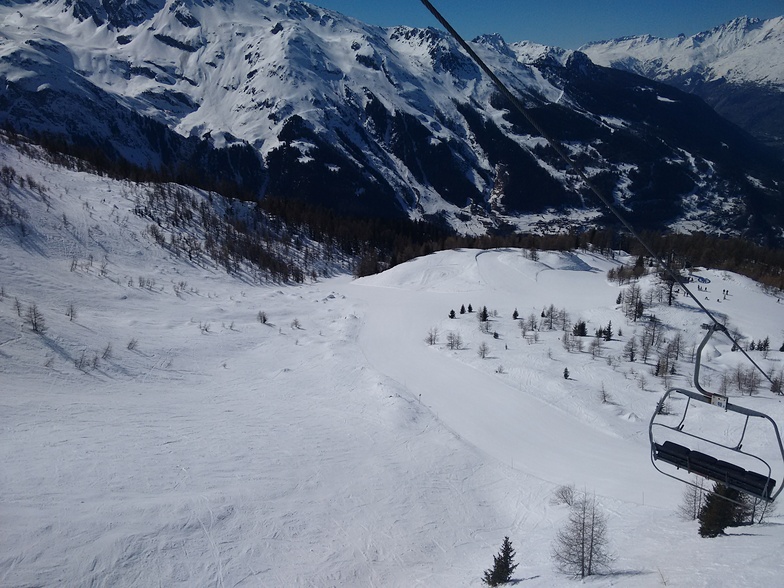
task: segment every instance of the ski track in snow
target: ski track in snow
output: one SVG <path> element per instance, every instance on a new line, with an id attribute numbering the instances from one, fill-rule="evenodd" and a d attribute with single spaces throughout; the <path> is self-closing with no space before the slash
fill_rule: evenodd
<path id="1" fill-rule="evenodd" d="M 682 486 L 655 473 L 649 462 L 646 423 L 663 388 L 652 375 L 643 391 L 626 364 L 610 368 L 605 356 L 620 355 L 624 340 L 636 329 L 613 305 L 619 289 L 604 277 L 614 262 L 595 255 L 540 252 L 535 263 L 516 250 L 444 252 L 408 262 L 377 276 L 354 280 L 344 276 L 300 286 L 254 286 L 212 268 L 188 264 L 154 245 L 145 232 L 147 222 L 132 215 L 132 190 L 128 185 L 44 165 L 2 146 L 2 160 L 47 186 L 50 210 L 34 193 L 14 188 L 8 196 L 29 211 L 29 235 L 21 240 L 14 225 L 0 226 L 0 441 L 0 581 L 3 586 L 478 586 L 504 536 L 509 535 L 519 555 L 516 577 L 532 588 L 571 583 L 552 569 L 549 548 L 568 511 L 550 502 L 554 489 L 562 483 L 596 494 L 609 516 L 610 539 L 617 555 L 613 574 L 592 579 L 594 586 L 715 586 L 776 585 L 783 573 L 778 551 L 784 537 L 780 517 L 716 540 L 700 540 L 694 523 L 680 521 L 675 513 Z M 781 306 L 746 279 L 720 272 L 706 272 L 712 297 L 727 287 L 731 297 L 715 306 L 753 338 L 782 335 Z M 563 350 L 557 330 L 528 345 L 518 322 L 552 304 L 588 321 L 590 332 L 611 320 L 625 335 L 605 345 L 602 358 Z M 675 308 L 657 307 L 657 316 L 695 341 L 701 332 L 687 300 Z M 467 304 L 499 311 L 490 321 L 499 338 L 479 332 L 475 312 L 449 319 L 448 311 Z M 14 308 L 14 299 L 39 305 L 49 330 L 34 335 Z M 704 370 L 710 379 L 739 360 L 723 342 L 716 343 Z M 113 352 L 94 369 L 76 370 L 79 354 L 99 355 L 109 342 Z M 762 393 L 747 403 L 782 417 L 781 400 Z M 449 330 L 461 333 L 466 348 L 450 352 L 443 342 Z M 431 326 L 440 329 L 440 344 L 429 347 L 423 339 Z M 615 403 L 602 406 L 596 395 L 603 384 Z M 482 341 L 491 346 L 488 360 L 475 352 Z M 73 322 L 64 314 L 69 302 L 79 310 Z M 138 277 L 155 279 L 153 288 L 139 288 Z M 267 326 L 255 320 L 259 309 L 270 315 Z M 766 366 L 781 366 L 781 356 L 772 353 Z M 172 286 L 184 281 L 189 287 L 177 296 Z"/>

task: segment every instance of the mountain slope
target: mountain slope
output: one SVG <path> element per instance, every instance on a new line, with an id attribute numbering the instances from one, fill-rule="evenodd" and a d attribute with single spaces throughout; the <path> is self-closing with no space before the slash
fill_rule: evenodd
<path id="1" fill-rule="evenodd" d="M 1 8 L 3 19 L 0 73 L 6 82 L 0 90 L 0 120 L 23 131 L 47 134 L 144 167 L 193 170 L 203 186 L 213 170 L 254 193 L 305 199 L 351 214 L 435 219 L 467 233 L 549 226 L 541 221 L 542 212 L 571 213 L 572 225 L 608 221 L 581 182 L 503 99 L 449 37 L 436 30 L 373 27 L 302 2 L 118 2 L 75 0 L 53 0 Z M 744 234 L 756 239 L 780 240 L 784 207 L 782 174 L 778 160 L 698 101 L 638 76 L 603 71 L 576 52 L 532 60 L 522 45 L 510 46 L 496 35 L 476 39 L 477 50 L 520 96 L 545 128 L 568 147 L 605 191 L 638 221 L 653 227 L 683 227 Z"/>
<path id="2" fill-rule="evenodd" d="M 608 516 L 608 535 L 617 558 L 610 573 L 590 580 L 597 587 L 645 588 L 662 584 L 759 586 L 778 576 L 784 525 L 775 512 L 766 524 L 733 529 L 717 540 L 700 539 L 696 523 L 676 517 L 682 486 L 651 468 L 646 424 L 667 382 L 650 374 L 655 360 L 630 362 L 622 357 L 626 342 L 641 335 L 646 321 L 628 321 L 615 301 L 625 288 L 605 278 L 618 261 L 587 252 L 475 251 L 447 251 L 417 259 L 376 276 L 355 281 L 345 274 L 296 285 L 269 283 L 176 252 L 150 234 L 150 219 L 137 213 L 137 196 L 158 188 L 65 168 L 3 143 L 0 148 L 4 169 L 0 194 L 0 572 L 3 586 L 55 585 L 170 586 L 478 586 L 504 536 L 510 537 L 520 557 L 514 580 L 539 588 L 571 583 L 552 568 L 551 545 L 570 512 L 552 499 L 563 483 L 594 495 Z M 748 342 L 770 336 L 776 349 L 784 328 L 776 298 L 751 281 L 729 272 L 697 271 L 710 309 L 726 315 Z M 691 345 L 701 338 L 701 319 L 684 296 L 672 307 L 657 303 L 654 277 L 639 282 L 667 339 L 681 333 L 684 352 L 668 382 L 689 387 Z M 521 326 L 551 304 L 596 329 L 612 322 L 615 336 L 594 352 L 564 349 L 561 329 L 522 332 Z M 717 387 L 747 364 L 718 338 L 710 343 L 701 373 Z M 762 386 L 754 397 L 740 396 L 730 384 L 733 401 L 784 419 L 783 403 Z M 447 318 L 462 303 L 490 309 L 492 331 L 482 332 L 474 312 Z M 781 372 L 781 352 L 752 352 L 766 371 Z M 34 333 L 25 315 L 33 304 L 44 320 Z M 736 436 L 736 424 L 717 419 L 715 433 Z M 210 195 L 183 187 L 169 186 L 205 203 Z M 447 333 L 460 333 L 464 348 L 449 350 Z M 768 458 L 776 447 L 764 438 L 757 449 Z M 424 336 L 435 327 L 442 335 L 430 346 Z M 476 352 L 482 342 L 491 350 L 483 360 Z"/>
<path id="3" fill-rule="evenodd" d="M 703 98 L 721 114 L 769 143 L 784 147 L 784 16 L 767 20 L 739 18 L 714 29 L 688 37 L 683 36 L 667 39 L 645 36 L 631 37 L 588 44 L 581 48 L 595 63 L 632 72 L 667 83 Z"/>

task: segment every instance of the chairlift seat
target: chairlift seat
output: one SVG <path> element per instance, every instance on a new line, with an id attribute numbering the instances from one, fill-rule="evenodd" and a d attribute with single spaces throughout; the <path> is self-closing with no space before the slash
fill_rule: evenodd
<path id="1" fill-rule="evenodd" d="M 689 471 L 694 473 L 701 474 L 707 477 L 723 481 L 724 476 L 716 458 L 697 451 L 691 451 L 689 455 Z"/>
<path id="2" fill-rule="evenodd" d="M 776 484 L 775 480 L 764 475 L 755 472 L 747 471 L 744 479 L 743 488 L 748 491 L 758 496 L 759 496 L 769 499 Z"/>
<path id="3" fill-rule="evenodd" d="M 663 445 L 655 444 L 656 458 L 672 464 L 679 468 L 688 469 L 690 449 L 670 441 L 666 441 Z"/>
<path id="4" fill-rule="evenodd" d="M 723 483 L 756 496 L 769 499 L 776 484 L 775 480 L 757 472 L 750 471 L 731 463 L 717 459 L 701 452 L 695 451 L 671 441 L 667 441 L 662 444 L 654 444 L 655 452 L 654 457 L 695 474 Z"/>
<path id="5" fill-rule="evenodd" d="M 726 484 L 738 486 L 745 484 L 747 475 L 749 472 L 743 468 L 731 463 L 724 461 L 718 461 L 717 466 L 721 471 L 723 476 L 723 480 Z"/>

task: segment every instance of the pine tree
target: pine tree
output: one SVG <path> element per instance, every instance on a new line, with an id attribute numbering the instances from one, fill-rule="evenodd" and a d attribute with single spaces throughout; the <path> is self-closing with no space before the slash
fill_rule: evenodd
<path id="1" fill-rule="evenodd" d="M 514 563 L 515 551 L 512 546 L 508 536 L 505 537 L 500 551 L 498 555 L 494 557 L 494 563 L 492 568 L 485 571 L 483 581 L 489 586 L 497 586 L 510 582 L 512 574 L 519 565 Z"/>
<path id="2" fill-rule="evenodd" d="M 610 321 L 604 331 L 604 337 L 605 341 L 611 341 L 613 336 L 612 322 Z"/>
<path id="3" fill-rule="evenodd" d="M 454 309 L 452 309 L 451 311 L 450 309 L 449 317 L 450 319 L 454 319 L 456 316 Z"/>
<path id="4" fill-rule="evenodd" d="M 725 528 L 738 523 L 740 506 L 733 501 L 739 501 L 740 491 L 717 482 L 712 492 L 706 497 L 698 518 L 700 522 L 699 532 L 700 536 L 713 538 L 724 533 Z"/>
<path id="5" fill-rule="evenodd" d="M 460 314 L 465 314 L 466 312 L 465 306 L 463 305 L 461 305 L 460 312 Z"/>

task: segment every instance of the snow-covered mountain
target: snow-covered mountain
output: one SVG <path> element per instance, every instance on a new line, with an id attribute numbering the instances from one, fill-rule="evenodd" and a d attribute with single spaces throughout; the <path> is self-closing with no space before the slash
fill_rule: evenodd
<path id="1" fill-rule="evenodd" d="M 77 145 L 82 154 L 174 173 L 179 179 L 210 187 L 238 186 L 246 193 L 306 199 L 347 213 L 434 218 L 468 233 L 517 227 L 552 228 L 541 214 L 556 210 L 558 226 L 606 222 L 600 204 L 519 114 L 515 113 L 449 37 L 435 29 L 378 28 L 299 1 L 89 0 L 47 0 L 0 5 L 0 120 L 18 130 Z M 546 50 L 526 43 L 509 45 L 496 35 L 475 39 L 476 49 L 527 104 L 542 126 L 588 169 L 595 182 L 640 225 L 743 233 L 756 238 L 780 239 L 784 216 L 780 161 L 696 99 L 669 86 L 592 64 L 582 53 Z"/>
<path id="2" fill-rule="evenodd" d="M 188 255 L 170 244 L 191 237 L 206 251 L 211 234 L 184 224 L 157 223 L 138 208 L 159 192 L 181 193 L 186 208 L 209 202 L 225 210 L 231 204 L 197 189 L 130 182 L 59 166 L 32 147 L 0 142 L 0 580 L 3 586 L 215 586 L 478 587 L 504 535 L 510 537 L 519 555 L 514 580 L 533 588 L 573 585 L 554 569 L 550 550 L 571 513 L 554 499 L 561 486 L 594 495 L 607 519 L 608 540 L 616 558 L 610 571 L 587 582 L 597 588 L 649 588 L 655 586 L 764 586 L 781 573 L 782 511 L 768 513 L 765 524 L 730 529 L 724 538 L 700 539 L 695 521 L 678 518 L 684 487 L 651 467 L 647 423 L 667 385 L 690 387 L 694 345 L 702 338 L 702 317 L 690 299 L 680 296 L 672 307 L 661 301 L 655 275 L 636 282 L 647 309 L 644 320 L 629 320 L 617 297 L 634 289 L 606 278 L 625 256 L 612 259 L 590 251 L 455 250 L 424 256 L 372 277 L 355 280 L 345 273 L 289 285 L 255 279 L 248 263 L 230 271 L 203 254 Z M 742 335 L 743 345 L 770 337 L 771 352 L 750 352 L 765 372 L 781 377 L 784 322 L 775 294 L 732 272 L 695 269 L 708 307 Z M 720 336 L 707 346 L 702 367 L 703 385 L 712 390 L 727 386 L 732 402 L 784 419 L 784 403 L 763 384 L 752 397 L 737 390 L 749 364 Z M 751 422 L 743 448 L 769 460 L 780 488 L 784 470 L 776 442 Z M 744 425 L 710 406 L 694 420 L 722 441 L 737 439 Z M 573 338 L 567 350 L 563 321 L 582 321 L 591 333 L 612 323 L 613 339 Z M 489 331 L 478 322 L 477 312 L 447 316 L 462 304 L 489 308 Z M 649 359 L 624 357 L 627 344 L 649 340 Z M 539 314 L 553 304 L 559 322 L 551 330 Z M 675 373 L 652 374 L 666 353 Z M 163 216 L 165 199 L 153 197 L 151 214 Z M 461 336 L 460 349 L 448 348 L 449 333 Z M 674 416 L 682 414 L 683 400 L 671 403 Z M 39 331 L 32 330 L 29 315 L 34 306 Z M 210 221 L 211 233 L 226 231 Z"/>
<path id="3" fill-rule="evenodd" d="M 784 16 L 766 20 L 742 17 L 708 31 L 688 37 L 684 35 L 667 39 L 648 36 L 637 36 L 592 43 L 581 48 L 595 63 L 626 70 L 671 84 L 687 92 L 695 93 L 715 108 L 722 115 L 769 142 L 784 146 Z"/>

